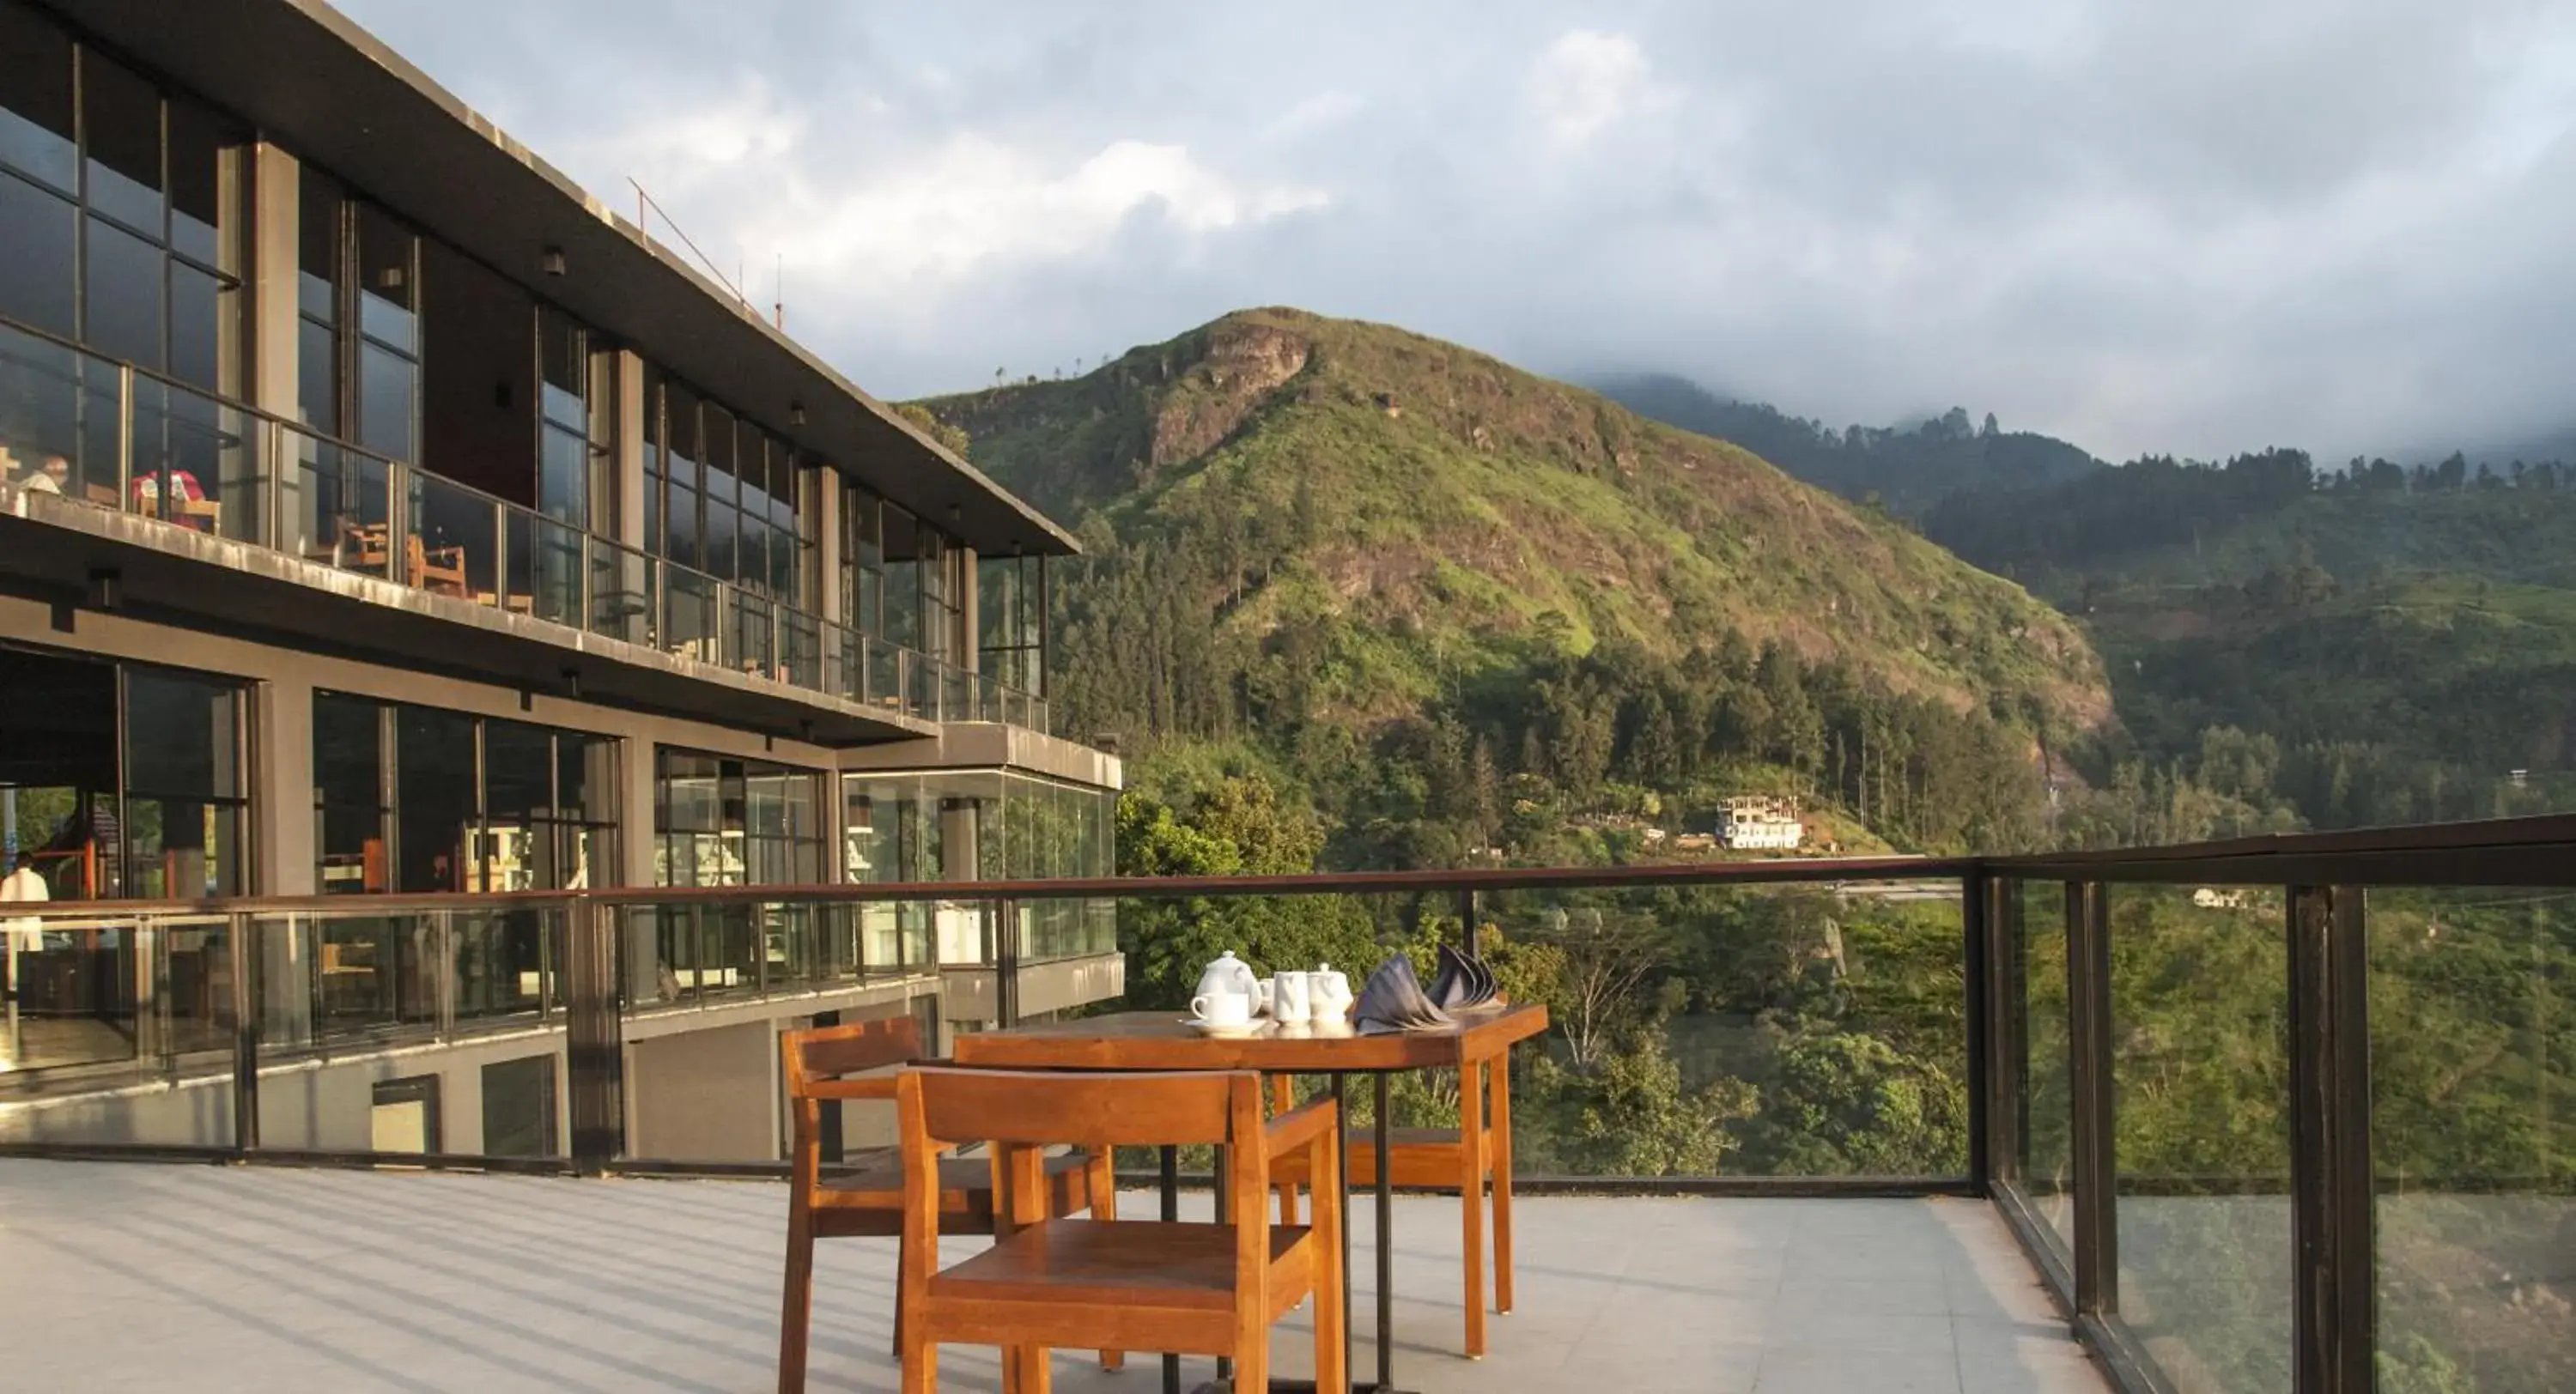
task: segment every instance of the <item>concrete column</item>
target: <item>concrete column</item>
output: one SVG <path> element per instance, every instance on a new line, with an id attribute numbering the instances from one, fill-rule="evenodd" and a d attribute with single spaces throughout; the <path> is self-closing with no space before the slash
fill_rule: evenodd
<path id="1" fill-rule="evenodd" d="M 800 511 L 817 531 L 816 546 L 819 593 L 816 610 L 825 620 L 838 624 L 849 623 L 844 613 L 840 580 L 842 568 L 843 496 L 838 472 L 826 466 L 800 470 L 800 489 L 805 491 L 806 504 Z"/>
<path id="2" fill-rule="evenodd" d="M 254 405 L 289 420 L 297 419 L 299 401 L 297 304 L 300 245 L 300 162 L 276 146 L 264 142 L 254 145 L 249 155 L 254 205 L 246 281 L 252 359 L 245 394 Z"/>
<path id="3" fill-rule="evenodd" d="M 978 553 L 972 547 L 956 548 L 958 572 L 957 597 L 959 608 L 958 641 L 960 648 L 955 660 L 958 666 L 969 671 L 978 671 L 980 663 L 980 621 Z"/>
<path id="4" fill-rule="evenodd" d="M 615 429 L 613 435 L 613 463 L 618 511 L 614 523 L 614 540 L 639 550 L 648 550 L 645 535 L 645 415 L 646 409 L 644 360 L 633 351 L 619 350 L 614 357 Z"/>
<path id="5" fill-rule="evenodd" d="M 316 894 L 317 828 L 312 723 L 314 688 L 309 682 L 281 676 L 258 684 L 253 697 L 254 764 L 251 788 L 255 804 L 254 882 L 260 894 L 286 896 Z"/>
<path id="6" fill-rule="evenodd" d="M 647 736 L 631 735 L 621 741 L 619 808 L 622 884 L 633 888 L 655 885 L 655 745 Z M 657 1000 L 661 990 L 655 916 L 633 910 L 603 912 L 621 917 L 614 932 L 619 936 L 627 1001 L 639 1003 Z M 629 1138 L 635 1137 L 634 1093 L 631 1083 L 627 1092 Z M 628 1079 L 634 1062 L 630 1053 Z"/>

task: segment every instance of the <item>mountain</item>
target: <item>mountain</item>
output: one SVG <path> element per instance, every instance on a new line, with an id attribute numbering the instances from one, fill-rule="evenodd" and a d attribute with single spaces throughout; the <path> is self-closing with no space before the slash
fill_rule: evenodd
<path id="1" fill-rule="evenodd" d="M 1056 516 L 1078 521 L 1092 553 L 1062 585 L 1060 702 L 1076 728 L 1166 742 L 1246 745 L 1302 783 L 1347 827 L 1403 811 L 1397 770 L 1420 773 L 1419 801 L 1472 846 L 1509 832 L 1483 801 L 1515 780 L 1539 781 L 1503 804 L 1552 803 L 1577 823 L 1624 799 L 1685 807 L 1729 789 L 1807 790 L 1905 844 L 1956 843 L 1971 822 L 2023 816 L 2003 803 L 2037 795 L 2035 735 L 2099 729 L 2110 713 L 2099 665 L 2076 626 L 2017 587 L 1964 565 L 1910 530 L 1791 478 L 1747 450 L 1650 421 L 1598 394 L 1528 374 L 1479 353 L 1390 327 L 1265 308 L 1239 312 L 1066 381 L 1028 382 L 916 403 L 968 436 L 978 465 Z"/>
<path id="2" fill-rule="evenodd" d="M 1952 492 L 1967 488 L 2040 486 L 2093 470 L 2101 463 L 2077 446 L 2037 433 L 2002 431 L 1991 415 L 1975 426 L 1961 407 L 1905 430 L 1851 426 L 1837 432 L 1821 422 L 1792 417 L 1768 405 L 1724 398 L 1680 377 L 1636 374 L 1598 382 L 1601 392 L 1646 417 L 1744 447 L 1797 477 L 1854 500 L 1876 499 L 1899 514 L 1919 514 Z"/>
<path id="3" fill-rule="evenodd" d="M 2212 735 L 2231 750 L 2240 735 L 2266 744 L 2249 775 L 2242 760 L 2220 781 L 2238 794 L 2278 800 L 2315 826 L 2358 826 L 2576 807 L 2576 471 L 2473 472 L 2460 456 L 2411 471 L 2381 460 L 2320 474 L 2300 450 L 2266 450 L 2213 465 L 2152 458 L 2035 488 L 1968 490 L 1945 499 L 1922 519 L 1926 534 L 1975 564 L 2019 580 L 2081 618 L 2106 657 L 2125 731 L 2147 768 L 2204 774 Z"/>

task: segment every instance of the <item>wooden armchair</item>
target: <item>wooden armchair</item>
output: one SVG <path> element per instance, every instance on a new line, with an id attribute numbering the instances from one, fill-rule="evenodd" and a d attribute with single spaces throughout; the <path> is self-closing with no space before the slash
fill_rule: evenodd
<path id="1" fill-rule="evenodd" d="M 796 1394 L 804 1388 L 809 1344 L 814 1240 L 832 1237 L 896 1237 L 904 1245 L 905 1163 L 900 1153 L 825 1175 L 820 1154 L 821 1107 L 825 1100 L 894 1100 L 895 1077 L 841 1078 L 859 1072 L 921 1061 L 920 1025 L 909 1016 L 783 1033 L 781 1046 L 794 1132 L 779 1369 L 780 1394 Z M 1098 1221 L 1115 1219 L 1115 1193 L 1108 1149 L 1050 1157 L 1042 1165 L 1044 1213 L 1058 1215 L 1088 1209 Z M 993 1167 L 983 1160 L 941 1160 L 935 1171 L 941 1233 L 993 1234 L 997 1209 Z M 895 1317 L 898 1354 L 906 1315 L 899 1290 Z M 1122 1363 L 1117 1351 L 1102 1351 L 1103 1364 L 1113 1368 Z"/>
<path id="2" fill-rule="evenodd" d="M 1259 1078 L 1255 1073 L 1074 1073 L 916 1069 L 898 1075 L 897 1097 L 906 1172 L 902 1277 L 903 1394 L 934 1394 L 937 1345 L 962 1342 L 1002 1347 L 1005 1386 L 1023 1394 L 1048 1394 L 1050 1347 L 1102 1346 L 1233 1357 L 1235 1389 L 1267 1389 L 1269 1329 L 1309 1296 L 1313 1298 L 1316 1388 L 1346 1388 L 1336 1108 L 1322 1099 L 1264 1125 Z M 1044 1210 L 1044 1146 L 1071 1138 L 1105 1146 L 1211 1144 L 1228 1148 L 1231 1215 L 1215 1223 L 1119 1222 L 1050 1218 Z M 989 1141 L 1000 1195 L 994 1246 L 950 1268 L 940 1267 L 938 1241 L 945 1202 L 931 1181 L 943 1150 L 974 1140 Z M 1272 1225 L 1267 1180 L 1279 1158 L 1301 1155 L 1321 1185 L 1314 1226 Z"/>
<path id="3" fill-rule="evenodd" d="M 1512 1263 L 1510 1089 L 1506 1060 L 1463 1061 L 1460 1070 L 1460 1129 L 1391 1128 L 1388 1152 L 1392 1185 L 1399 1188 L 1459 1192 L 1462 1199 L 1464 1302 L 1464 1355 L 1479 1360 L 1487 1351 L 1484 1299 L 1484 1189 L 1491 1184 L 1494 1311 L 1508 1314 L 1513 1306 Z M 1283 1221 L 1294 1222 L 1300 1185 L 1317 1188 L 1301 1159 L 1292 1159 L 1272 1172 Z M 1370 1138 L 1354 1137 L 1347 1152 L 1346 1173 L 1352 1187 L 1376 1185 L 1376 1150 Z M 1271 1078 L 1274 1109 L 1285 1114 L 1293 1101 L 1290 1078 L 1281 1074 Z"/>

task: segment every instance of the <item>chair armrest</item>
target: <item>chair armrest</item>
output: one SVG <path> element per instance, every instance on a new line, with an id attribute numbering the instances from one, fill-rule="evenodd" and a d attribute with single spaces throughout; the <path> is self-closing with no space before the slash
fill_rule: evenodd
<path id="1" fill-rule="evenodd" d="M 1338 1119 L 1335 1102 L 1328 1098 L 1319 1098 L 1269 1121 L 1263 1128 L 1263 1147 L 1265 1159 L 1275 1159 L 1329 1138 Z"/>

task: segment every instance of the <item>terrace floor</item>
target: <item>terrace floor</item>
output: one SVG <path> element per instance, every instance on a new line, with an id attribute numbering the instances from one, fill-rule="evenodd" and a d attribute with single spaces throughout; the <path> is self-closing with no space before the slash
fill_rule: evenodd
<path id="1" fill-rule="evenodd" d="M 784 1187 L 766 1182 L 565 1179 L 0 1159 L 0 1311 L 11 1334 L 0 1354 L 0 1387 L 283 1391 L 761 1391 L 773 1388 Z M 2109 1388 L 2057 1317 L 2000 1219 L 1972 1201 L 1526 1197 L 1517 1205 L 1518 1313 L 1492 1321 L 1489 1359 L 1459 1359 L 1458 1207 L 1454 1198 L 1397 1198 L 1398 1383 L 1420 1393 L 1561 1389 L 1990 1394 L 2089 1394 Z M 888 1343 L 894 1252 L 891 1241 L 841 1240 L 820 1245 L 812 1390 L 887 1391 L 898 1385 Z M 1373 1238 L 1366 1204 L 1354 1216 L 1356 1374 L 1372 1370 Z M 1150 1357 L 1109 1376 L 1069 1352 L 1056 1357 L 1057 1389 L 1151 1394 L 1160 1387 Z M 942 1358 L 943 1389 L 992 1390 L 998 1383 L 993 1351 L 954 1347 Z M 1307 1373 L 1310 1329 L 1297 1313 L 1275 1335 L 1279 1376 Z M 1189 1384 L 1213 1373 L 1193 1360 Z"/>

